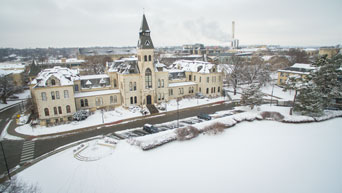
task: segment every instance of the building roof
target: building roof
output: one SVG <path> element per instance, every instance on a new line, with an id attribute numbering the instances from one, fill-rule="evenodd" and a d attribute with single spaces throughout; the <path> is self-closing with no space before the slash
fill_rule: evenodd
<path id="1" fill-rule="evenodd" d="M 311 64 L 295 63 L 295 64 L 287 68 L 280 70 L 277 71 L 280 72 L 284 72 L 300 74 L 309 74 L 311 70 L 312 71 L 318 68 L 311 65 Z"/>
<path id="2" fill-rule="evenodd" d="M 175 87 L 186 86 L 195 85 L 198 83 L 192 82 L 178 82 L 176 83 L 171 83 L 170 82 L 169 87 Z"/>
<path id="3" fill-rule="evenodd" d="M 107 95 L 112 94 L 116 94 L 121 92 L 117 89 L 111 89 L 109 90 L 103 90 L 99 91 L 85 92 L 75 93 L 74 96 L 76 98 L 86 97 L 93 96 Z"/>
<path id="4" fill-rule="evenodd" d="M 171 65 L 170 71 L 178 70 L 190 72 L 208 73 L 215 72 L 221 72 L 221 69 L 219 68 L 214 64 L 207 62 L 200 61 L 182 60 L 178 60 Z"/>
<path id="5" fill-rule="evenodd" d="M 98 74 L 94 75 L 84 75 L 80 76 L 80 80 L 84 80 L 95 79 L 99 79 L 108 78 L 110 77 L 106 74 Z"/>
<path id="6" fill-rule="evenodd" d="M 126 59 L 116 60 L 112 62 L 108 62 L 107 64 L 109 73 L 110 72 L 117 72 L 121 74 L 136 74 L 140 72 L 139 69 L 138 65 L 138 61 L 137 58 L 124 58 Z"/>
<path id="7" fill-rule="evenodd" d="M 79 74 L 78 70 L 71 69 L 63 67 L 57 66 L 53 67 L 55 68 L 45 69 L 38 74 L 37 77 L 30 83 L 35 85 L 35 87 L 44 87 L 47 85 L 47 81 L 52 75 L 60 81 L 60 85 L 63 86 L 73 85 L 73 81 L 75 80 L 79 80 Z"/>

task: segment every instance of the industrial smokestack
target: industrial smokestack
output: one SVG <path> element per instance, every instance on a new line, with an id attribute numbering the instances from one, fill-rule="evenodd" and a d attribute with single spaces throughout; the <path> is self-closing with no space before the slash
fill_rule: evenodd
<path id="1" fill-rule="evenodd" d="M 232 38 L 234 41 L 235 37 L 235 23 L 236 22 L 232 21 Z"/>

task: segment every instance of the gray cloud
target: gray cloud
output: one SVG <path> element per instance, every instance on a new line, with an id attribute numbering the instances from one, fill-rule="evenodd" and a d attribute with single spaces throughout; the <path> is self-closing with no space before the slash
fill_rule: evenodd
<path id="1" fill-rule="evenodd" d="M 270 44 L 293 45 L 331 45 L 342 44 L 342 26 L 340 24 L 342 1 L 338 0 L 304 0 L 300 1 L 292 0 L 283 1 L 267 0 L 232 0 L 228 1 L 216 0 L 207 1 L 193 0 L 169 0 L 163 1 L 155 0 L 41 0 L 1 0 L 0 7 L 0 47 L 43 47 L 96 46 L 136 46 L 142 13 L 144 8 L 152 33 L 153 42 L 157 46 L 178 45 L 197 42 L 209 45 L 224 45 L 229 40 L 231 31 L 231 21 L 236 21 L 236 37 L 244 44 Z"/>

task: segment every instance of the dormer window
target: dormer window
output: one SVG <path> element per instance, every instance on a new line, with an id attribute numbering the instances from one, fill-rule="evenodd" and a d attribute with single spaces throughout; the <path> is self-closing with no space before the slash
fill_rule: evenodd
<path id="1" fill-rule="evenodd" d="M 51 85 L 56 85 L 56 82 L 53 78 L 51 81 Z"/>
<path id="2" fill-rule="evenodd" d="M 145 43 L 146 46 L 149 46 L 150 45 L 150 41 L 148 40 L 146 40 Z"/>

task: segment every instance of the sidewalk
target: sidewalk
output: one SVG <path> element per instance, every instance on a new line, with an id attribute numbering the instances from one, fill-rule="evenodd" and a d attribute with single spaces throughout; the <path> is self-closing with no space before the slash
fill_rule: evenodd
<path id="1" fill-rule="evenodd" d="M 121 122 L 125 122 L 139 119 L 143 119 L 160 115 L 165 115 L 170 114 L 177 113 L 177 110 L 172 110 L 174 111 L 170 111 L 159 113 L 153 114 L 151 115 L 141 116 L 125 119 L 120 120 L 108 123 L 100 124 L 82 128 L 68 131 L 61 132 L 57 133 L 40 135 L 36 136 L 26 135 L 16 132 L 15 130 L 17 126 L 16 123 L 12 123 L 8 130 L 7 129 L 8 134 L 15 136 L 20 137 L 26 140 L 39 139 L 47 138 L 52 137 L 56 137 L 66 135 L 73 134 L 81 132 L 99 129 L 99 128 L 112 125 L 120 124 Z M 180 109 L 179 108 L 179 112 L 187 110 L 200 108 L 217 104 L 221 104 L 227 101 L 217 101 L 219 102 L 210 103 L 197 106 Z M 15 126 L 11 125 L 15 124 Z"/>

